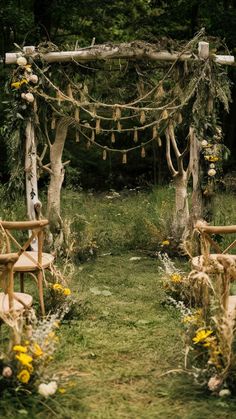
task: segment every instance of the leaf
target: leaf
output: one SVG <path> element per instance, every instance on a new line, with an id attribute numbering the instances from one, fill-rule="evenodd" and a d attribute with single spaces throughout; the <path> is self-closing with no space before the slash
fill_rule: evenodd
<path id="1" fill-rule="evenodd" d="M 95 295 L 101 295 L 102 292 L 96 287 L 92 287 L 91 289 L 90 287 L 90 292 L 91 292 Z"/>
<path id="2" fill-rule="evenodd" d="M 101 290 L 101 295 L 106 296 L 110 296 L 113 294 L 108 290 L 103 290 L 102 292 Z"/>
<path id="3" fill-rule="evenodd" d="M 17 118 L 20 119 L 24 120 L 24 118 L 21 114 L 17 112 L 16 115 Z"/>
<path id="4" fill-rule="evenodd" d="M 137 321 L 137 324 L 145 325 L 151 323 L 149 321 L 144 319 L 141 319 Z"/>
<path id="5" fill-rule="evenodd" d="M 22 409 L 18 410 L 18 412 L 19 414 L 27 416 L 28 415 L 28 411 L 24 409 Z"/>

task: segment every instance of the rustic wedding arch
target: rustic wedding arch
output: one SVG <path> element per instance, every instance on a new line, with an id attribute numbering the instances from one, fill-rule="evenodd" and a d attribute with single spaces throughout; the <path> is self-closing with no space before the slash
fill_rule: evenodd
<path id="1" fill-rule="evenodd" d="M 214 175 L 214 162 L 217 158 L 214 151 L 208 154 L 204 151 L 209 145 L 205 139 L 203 131 L 197 132 L 196 125 L 190 124 L 186 146 L 181 151 L 175 133 L 175 124 L 181 123 L 183 118 L 181 112 L 185 105 L 196 95 L 199 84 L 210 76 L 210 63 L 220 66 L 234 64 L 234 56 L 210 54 L 209 42 L 202 41 L 203 30 L 178 53 L 171 53 L 167 51 L 159 51 L 155 45 L 148 44 L 141 42 L 125 43 L 118 45 L 94 45 L 74 51 L 58 51 L 42 52 L 31 46 L 24 47 L 19 53 L 6 53 L 5 64 L 14 64 L 19 63 L 19 58 L 24 57 L 36 67 L 39 76 L 43 77 L 54 91 L 54 96 L 48 94 L 33 86 L 28 88 L 32 95 L 43 98 L 51 104 L 53 111 L 51 125 L 55 130 L 54 143 L 48 139 L 50 150 L 50 164 L 43 164 L 44 153 L 39 157 L 37 153 L 34 125 L 32 117 L 28 118 L 26 129 L 26 151 L 25 164 L 27 205 L 28 215 L 31 220 L 37 218 L 37 213 L 41 205 L 38 198 L 37 177 L 37 164 L 50 174 L 50 182 L 48 192 L 48 215 L 52 228 L 58 232 L 62 231 L 62 222 L 60 216 L 60 192 L 64 177 L 64 167 L 68 162 L 62 163 L 62 156 L 68 128 L 72 124 L 76 129 L 76 141 L 81 133 L 87 140 L 89 145 L 94 144 L 102 149 L 102 157 L 105 161 L 108 152 L 118 152 L 122 154 L 122 162 L 127 163 L 127 153 L 139 147 L 141 151 L 141 156 L 145 157 L 145 148 L 151 141 L 157 141 L 161 145 L 160 133 L 164 133 L 166 144 L 166 158 L 176 191 L 176 203 L 174 222 L 176 227 L 182 232 L 188 224 L 189 216 L 187 193 L 187 187 L 190 176 L 192 176 L 192 223 L 202 216 L 199 164 L 200 150 L 203 150 L 205 159 L 212 166 L 209 176 Z M 163 79 L 154 86 L 151 90 L 132 102 L 124 104 L 114 104 L 102 103 L 92 98 L 84 88 L 79 90 L 80 100 L 74 97 L 75 86 L 68 82 L 67 92 L 64 92 L 49 79 L 37 64 L 38 58 L 46 63 L 67 62 L 73 61 L 80 62 L 96 60 L 112 60 L 117 59 L 140 60 L 147 60 L 173 63 L 167 73 L 168 75 L 177 62 L 194 63 L 199 70 L 198 77 L 193 81 L 190 89 L 183 98 L 179 100 L 175 99 L 166 104 L 160 100 L 160 106 L 142 105 L 143 101 L 153 95 L 160 99 L 163 93 Z M 141 126 L 131 128 L 134 135 L 134 146 L 130 148 L 121 150 L 114 147 L 116 132 L 132 131 L 129 129 L 123 129 L 120 122 L 127 117 L 121 114 L 126 111 L 138 113 Z M 96 136 L 105 131 L 110 131 L 112 147 L 104 146 L 96 140 Z M 152 138 L 144 143 L 139 143 L 138 134 L 147 127 L 152 129 Z M 79 110 L 86 112 L 95 122 L 95 126 L 85 125 L 80 121 Z M 214 97 L 209 90 L 209 96 L 203 105 L 208 116 L 213 112 L 213 105 Z M 68 115 L 60 108 L 61 102 L 69 104 L 74 110 L 74 115 Z M 110 129 L 104 129 L 101 125 L 102 120 L 112 120 L 117 126 Z M 146 114 L 156 112 L 157 116 L 146 122 Z M 99 106 L 106 110 L 110 116 L 103 116 L 99 113 Z M 32 103 L 37 117 L 36 101 L 31 96 L 30 107 Z M 195 49 L 198 42 L 198 53 L 194 52 L 193 45 Z M 190 156 L 186 165 L 185 159 L 188 154 Z M 223 102 L 226 109 L 228 98 Z M 27 64 L 19 65 L 24 68 Z M 59 121 L 56 125 L 55 118 Z"/>

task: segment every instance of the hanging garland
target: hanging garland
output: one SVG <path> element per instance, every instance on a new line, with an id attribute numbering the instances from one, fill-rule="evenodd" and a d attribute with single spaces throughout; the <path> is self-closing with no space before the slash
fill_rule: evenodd
<path id="1" fill-rule="evenodd" d="M 219 144 L 219 138 L 214 131 L 220 132 L 219 126 L 215 124 L 215 111 L 213 107 L 213 101 L 209 95 L 208 102 L 209 115 L 214 114 L 210 122 L 212 137 L 209 142 L 206 138 L 206 130 L 203 123 L 198 122 L 203 119 L 198 107 L 203 108 L 200 99 L 207 84 L 208 94 L 212 89 L 212 79 L 206 78 L 206 74 L 212 75 L 213 64 L 208 60 L 192 64 L 191 72 L 186 63 L 182 64 L 183 70 L 181 75 L 178 58 L 190 48 L 194 49 L 202 34 L 200 33 L 183 48 L 178 57 L 159 81 L 150 90 L 134 100 L 126 103 L 106 103 L 92 97 L 86 84 L 78 85 L 65 73 L 65 77 L 68 81 L 66 89 L 62 90 L 47 74 L 48 68 L 40 67 L 31 57 L 29 65 L 25 57 L 21 57 L 17 60 L 18 68 L 14 70 L 11 82 L 11 88 L 15 91 L 20 91 L 16 99 L 32 105 L 30 110 L 34 115 L 35 123 L 39 123 L 36 98 L 43 100 L 51 109 L 51 130 L 55 129 L 58 118 L 63 119 L 64 123 L 75 127 L 75 139 L 78 143 L 82 137 L 87 140 L 87 149 L 92 145 L 102 149 L 102 159 L 106 161 L 108 152 L 121 154 L 123 163 L 127 163 L 127 153 L 140 148 L 142 158 L 146 156 L 145 148 L 155 141 L 161 147 L 161 135 L 169 125 L 180 126 L 183 122 L 182 114 L 187 105 L 192 103 L 193 109 L 193 125 L 201 146 L 201 151 L 205 162 L 210 163 L 207 170 L 208 178 L 216 176 L 216 163 L 222 159 L 218 156 L 222 153 L 222 148 Z M 116 140 L 116 135 L 122 133 L 133 133 L 134 146 L 121 149 L 114 147 Z M 97 137 L 101 138 L 101 134 L 110 134 L 111 146 L 101 144 Z M 229 92 L 224 90 L 225 97 L 218 97 L 219 101 L 223 101 L 226 106 L 229 99 Z M 150 138 L 143 142 L 140 134 L 146 132 L 145 136 Z M 127 123 L 133 120 L 132 126 L 127 127 Z"/>

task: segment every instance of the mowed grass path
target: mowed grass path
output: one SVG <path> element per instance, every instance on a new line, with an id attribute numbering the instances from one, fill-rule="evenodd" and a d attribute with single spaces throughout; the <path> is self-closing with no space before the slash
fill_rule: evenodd
<path id="1" fill-rule="evenodd" d="M 80 319 L 64 324 L 61 330 L 61 348 L 57 361 L 57 367 L 69 372 L 73 370 L 79 372 L 79 376 L 74 379 L 74 386 L 54 401 L 50 407 L 57 410 L 57 417 L 68 418 L 179 418 L 183 419 L 224 418 L 236 417 L 236 408 L 235 401 L 216 398 L 205 393 L 192 384 L 186 377 L 174 374 L 161 375 L 169 370 L 181 367 L 183 360 L 183 337 L 179 319 L 176 310 L 162 304 L 164 296 L 158 271 L 158 261 L 150 258 L 143 258 L 137 261 L 128 260 L 135 255 L 127 253 L 119 256 L 109 256 L 99 257 L 96 261 L 85 263 L 75 276 L 73 287 L 74 292 L 79 294 L 82 302 L 87 302 L 84 308 Z M 45 411 L 37 417 L 50 417 L 50 412 Z M 106 291 L 107 296 L 98 293 Z"/>

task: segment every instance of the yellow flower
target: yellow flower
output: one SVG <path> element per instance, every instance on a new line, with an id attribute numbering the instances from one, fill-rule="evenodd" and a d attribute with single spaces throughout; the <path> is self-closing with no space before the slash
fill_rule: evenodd
<path id="1" fill-rule="evenodd" d="M 21 354 L 17 354 L 15 357 L 22 365 L 28 367 L 26 368 L 32 369 L 32 367 L 31 363 L 33 360 L 33 358 L 31 356 L 24 353 L 19 353 Z"/>
<path id="2" fill-rule="evenodd" d="M 64 288 L 63 293 L 66 297 L 67 296 L 71 295 L 71 290 L 68 288 Z"/>
<path id="3" fill-rule="evenodd" d="M 40 346 L 36 343 L 34 343 L 33 348 L 33 354 L 37 357 L 39 357 L 43 355 L 43 352 Z"/>
<path id="4" fill-rule="evenodd" d="M 11 83 L 11 87 L 14 88 L 18 89 L 22 86 L 20 85 L 26 84 L 29 82 L 25 79 L 22 79 L 22 80 L 14 82 Z"/>
<path id="5" fill-rule="evenodd" d="M 13 82 L 12 84 L 11 82 L 11 87 L 14 88 L 18 89 L 20 87 L 21 83 L 19 82 Z"/>
<path id="6" fill-rule="evenodd" d="M 185 316 L 182 321 L 184 323 L 193 323 L 197 320 L 196 316 L 192 315 L 188 315 L 190 316 Z"/>
<path id="7" fill-rule="evenodd" d="M 182 282 L 182 276 L 180 275 L 181 274 L 175 273 L 171 275 L 171 281 L 176 283 L 181 282 Z"/>
<path id="8" fill-rule="evenodd" d="M 205 160 L 212 162 L 215 162 L 219 160 L 219 157 L 210 155 L 206 155 L 205 158 Z"/>
<path id="9" fill-rule="evenodd" d="M 206 342 L 207 337 L 213 333 L 213 331 L 209 330 L 199 330 L 198 332 L 197 330 L 196 336 L 192 339 L 195 344 L 204 342 L 205 340 Z"/>
<path id="10" fill-rule="evenodd" d="M 15 345 L 13 348 L 13 350 L 17 352 L 26 353 L 28 349 L 27 348 L 27 347 L 20 345 Z"/>
<path id="11" fill-rule="evenodd" d="M 169 240 L 164 240 L 163 242 L 162 240 L 162 245 L 165 246 L 169 246 L 170 243 Z"/>
<path id="12" fill-rule="evenodd" d="M 30 374 L 28 370 L 24 369 L 17 375 L 18 380 L 22 382 L 23 384 L 27 384 L 30 379 Z"/>
<path id="13" fill-rule="evenodd" d="M 63 287 L 58 283 L 56 283 L 53 285 L 53 289 L 59 291 L 63 291 Z"/>
<path id="14" fill-rule="evenodd" d="M 63 388 L 59 388 L 58 391 L 62 394 L 63 394 L 67 391 Z"/>

